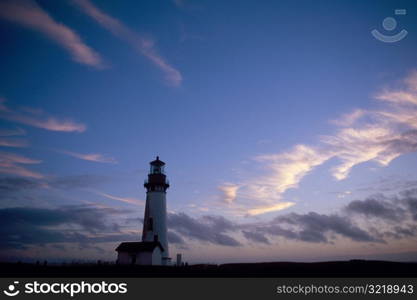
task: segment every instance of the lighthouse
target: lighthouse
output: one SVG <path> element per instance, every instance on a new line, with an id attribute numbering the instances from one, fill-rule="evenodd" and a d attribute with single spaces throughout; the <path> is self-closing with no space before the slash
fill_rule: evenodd
<path id="1" fill-rule="evenodd" d="M 157 156 L 155 161 L 150 162 L 150 169 L 147 180 L 145 180 L 144 186 L 146 189 L 146 200 L 142 236 L 142 242 L 123 242 L 115 249 L 118 253 L 117 264 L 162 265 L 169 265 L 170 261 L 167 234 L 167 217 L 166 192 L 169 186 L 164 170 L 165 163 Z"/>
<path id="2" fill-rule="evenodd" d="M 169 186 L 164 170 L 165 163 L 157 156 L 155 161 L 150 162 L 150 169 L 147 180 L 145 181 L 144 186 L 146 189 L 146 202 L 143 226 L 142 241 L 145 242 L 159 242 L 163 248 L 162 255 L 162 264 L 165 265 L 169 264 L 170 260 L 167 236 L 167 217 L 166 192 Z"/>

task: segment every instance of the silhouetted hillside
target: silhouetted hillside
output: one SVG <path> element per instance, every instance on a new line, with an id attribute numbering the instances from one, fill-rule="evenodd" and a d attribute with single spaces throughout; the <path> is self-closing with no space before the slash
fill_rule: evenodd
<path id="1" fill-rule="evenodd" d="M 380 261 L 352 260 L 350 261 L 340 261 L 309 263 L 279 262 L 222 264 L 222 265 L 207 264 L 193 265 L 180 267 L 172 266 L 168 267 L 164 266 L 142 266 L 134 265 L 130 266 L 110 264 L 77 264 L 55 265 L 46 265 L 19 263 L 0 263 L 0 276 L 5 277 L 115 277 L 417 277 L 417 263 L 408 263 Z"/>

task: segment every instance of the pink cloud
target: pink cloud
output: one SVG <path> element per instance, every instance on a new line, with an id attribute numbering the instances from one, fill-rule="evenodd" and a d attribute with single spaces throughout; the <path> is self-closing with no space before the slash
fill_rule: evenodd
<path id="1" fill-rule="evenodd" d="M 226 183 L 222 185 L 217 188 L 222 192 L 223 196 L 222 194 L 223 201 L 230 204 L 234 202 L 236 200 L 237 194 L 239 187 L 239 185 Z"/>
<path id="2" fill-rule="evenodd" d="M 61 120 L 53 117 L 45 116 L 44 112 L 33 114 L 27 112 L 22 112 L 11 109 L 6 106 L 0 102 L 0 105 L 2 105 L 3 109 L 0 109 L 0 119 L 3 119 L 31 126 L 48 130 L 52 131 L 69 132 L 83 132 L 86 130 L 86 126 L 83 124 L 75 122 L 71 120 Z"/>
<path id="3" fill-rule="evenodd" d="M 135 205 L 142 206 L 144 205 L 144 201 L 136 198 L 126 197 L 121 197 L 115 196 L 108 194 L 100 192 L 97 192 L 95 193 L 99 195 L 105 197 L 109 199 L 123 202 Z"/>
<path id="4" fill-rule="evenodd" d="M 71 55 L 74 61 L 79 63 L 101 68 L 103 65 L 100 55 L 84 43 L 76 32 L 63 24 L 56 21 L 34 1 L 28 0 L 22 0 L 18 1 L 0 1 L 0 18 L 7 20 L 40 32 L 67 50 Z"/>
<path id="5" fill-rule="evenodd" d="M 20 165 L 34 164 L 38 164 L 42 162 L 41 160 L 36 160 L 19 155 L 14 153 L 4 152 L 0 152 L 0 174 L 7 174 L 20 176 L 24 177 L 39 178 L 45 177 L 41 174 L 30 170 Z"/>
<path id="6" fill-rule="evenodd" d="M 89 0 L 73 0 L 82 10 L 86 14 L 92 18 L 103 27 L 119 38 L 127 42 L 164 72 L 166 80 L 173 86 L 179 86 L 182 81 L 182 77 L 181 73 L 165 61 L 157 52 L 152 41 L 141 36 L 132 30 L 117 19 L 110 16 L 99 9 Z"/>
<path id="7" fill-rule="evenodd" d="M 26 131 L 25 130 L 20 128 L 15 128 L 17 129 L 0 129 L 0 137 L 5 137 L 18 136 L 22 136 L 26 135 Z"/>
<path id="8" fill-rule="evenodd" d="M 91 153 L 87 154 L 79 153 L 68 151 L 58 151 L 60 152 L 68 155 L 74 157 L 84 160 L 95 162 L 108 163 L 117 163 L 117 162 L 114 158 L 105 156 L 105 155 L 97 153 Z"/>
<path id="9" fill-rule="evenodd" d="M 357 109 L 350 113 L 342 115 L 335 123 L 339 126 L 334 134 L 320 136 L 315 145 L 298 144 L 288 151 L 256 156 L 255 160 L 267 168 L 266 174 L 257 174 L 240 183 L 237 192 L 229 195 L 233 195 L 233 202 L 229 201 L 238 209 L 245 209 L 249 215 L 256 215 L 288 208 L 294 203 L 290 202 L 282 202 L 284 193 L 290 189 L 297 188 L 304 177 L 331 159 L 336 160 L 330 172 L 336 180 L 342 180 L 347 178 L 354 167 L 366 162 L 375 162 L 382 167 L 387 166 L 396 158 L 405 154 L 417 151 L 417 135 L 415 131 L 417 127 L 417 73 L 413 72 L 403 80 L 405 84 L 395 89 L 385 89 L 376 95 L 376 99 L 382 101 L 380 109 L 374 110 Z"/>
<path id="10" fill-rule="evenodd" d="M 0 139 L 0 146 L 5 147 L 26 147 L 28 146 L 28 142 L 25 140 L 19 139 L 1 138 Z"/>

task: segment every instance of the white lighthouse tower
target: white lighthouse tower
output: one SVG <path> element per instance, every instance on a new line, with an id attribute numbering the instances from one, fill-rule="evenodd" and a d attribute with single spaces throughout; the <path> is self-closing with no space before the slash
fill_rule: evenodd
<path id="1" fill-rule="evenodd" d="M 169 186 L 164 170 L 165 163 L 157 156 L 155 161 L 150 162 L 150 171 L 144 185 L 147 191 L 146 198 L 145 214 L 144 216 L 142 240 L 144 242 L 159 242 L 163 248 L 162 255 L 162 265 L 166 265 L 170 263 L 167 235 L 167 220 L 166 197 L 166 191 Z"/>
<path id="2" fill-rule="evenodd" d="M 158 265 L 166 265 L 170 264 L 169 249 L 168 250 L 167 229 L 166 198 L 166 194 L 169 184 L 164 173 L 164 167 L 165 163 L 160 160 L 158 155 L 156 159 L 150 163 L 150 171 L 144 185 L 147 191 L 144 221 L 143 226 L 142 241 L 128 242 L 123 242 L 115 249 L 118 253 L 117 264 L 123 264 Z"/>

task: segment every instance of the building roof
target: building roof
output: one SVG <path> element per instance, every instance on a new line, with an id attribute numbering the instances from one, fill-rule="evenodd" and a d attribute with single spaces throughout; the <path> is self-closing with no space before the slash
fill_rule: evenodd
<path id="1" fill-rule="evenodd" d="M 152 165 L 157 166 L 163 166 L 166 164 L 158 158 L 160 157 L 158 156 L 155 158 L 157 159 L 149 163 Z"/>
<path id="2" fill-rule="evenodd" d="M 124 242 L 119 245 L 115 250 L 119 252 L 133 252 L 131 253 L 138 252 L 153 252 L 156 247 L 159 247 L 163 252 L 164 250 L 160 242 L 151 241 L 153 242 Z"/>

